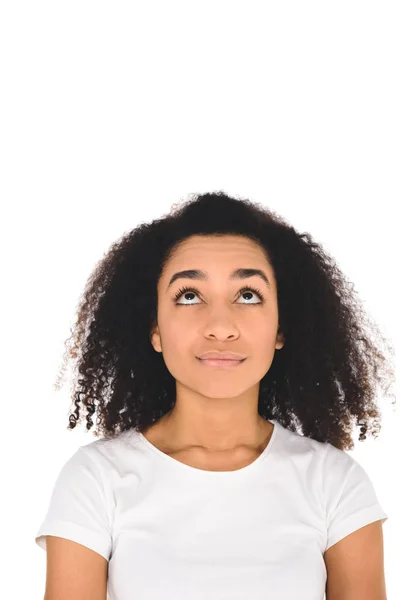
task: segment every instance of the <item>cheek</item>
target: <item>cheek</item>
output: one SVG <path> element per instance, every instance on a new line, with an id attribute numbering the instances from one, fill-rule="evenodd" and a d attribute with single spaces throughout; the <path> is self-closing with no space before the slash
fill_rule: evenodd
<path id="1" fill-rule="evenodd" d="M 273 317 L 269 316 L 265 316 L 265 318 L 260 318 L 253 321 L 249 321 L 244 324 L 244 329 L 253 336 L 257 339 L 269 340 L 275 337 L 278 327 L 277 321 Z"/>
<path id="2" fill-rule="evenodd" d="M 187 354 L 187 348 L 192 344 L 192 338 L 196 331 L 194 327 L 189 326 L 187 320 L 185 320 L 169 317 L 165 314 L 164 319 L 160 318 L 159 323 L 162 344 L 165 351 L 167 351 L 173 355 L 182 354 Z"/>
<path id="3" fill-rule="evenodd" d="M 201 314 L 195 307 L 184 307 L 160 308 L 158 317 L 161 334 L 165 343 L 169 340 L 176 341 L 182 345 L 186 341 L 188 343 L 191 335 L 196 336 L 201 335 L 201 333 L 207 325 L 207 318 L 205 313 Z M 254 314 L 250 308 L 247 308 L 248 312 L 239 312 L 236 317 L 236 324 L 238 332 L 244 337 L 250 340 L 259 341 L 265 345 L 266 341 L 271 340 L 274 345 L 278 326 L 278 322 L 277 315 L 272 313 Z"/>

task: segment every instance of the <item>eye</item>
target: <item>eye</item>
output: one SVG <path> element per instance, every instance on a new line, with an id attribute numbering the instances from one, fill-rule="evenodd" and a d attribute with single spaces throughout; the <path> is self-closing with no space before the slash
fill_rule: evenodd
<path id="1" fill-rule="evenodd" d="M 264 297 L 261 291 L 255 288 L 249 287 L 244 287 L 239 290 L 239 296 L 247 292 L 258 295 L 262 302 L 253 302 L 249 303 L 247 302 L 244 304 L 264 304 Z M 186 305 L 176 301 L 184 294 L 199 294 L 199 292 L 196 288 L 184 287 L 178 290 L 174 297 L 175 301 L 175 305 L 176 304 Z"/>

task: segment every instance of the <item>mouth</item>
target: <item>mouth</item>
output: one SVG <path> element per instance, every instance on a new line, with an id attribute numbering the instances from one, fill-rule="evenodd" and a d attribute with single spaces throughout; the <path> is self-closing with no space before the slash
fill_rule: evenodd
<path id="1" fill-rule="evenodd" d="M 204 366 L 227 367 L 233 367 L 238 365 L 244 362 L 246 359 L 237 360 L 227 359 L 201 359 L 197 357 L 196 357 Z"/>

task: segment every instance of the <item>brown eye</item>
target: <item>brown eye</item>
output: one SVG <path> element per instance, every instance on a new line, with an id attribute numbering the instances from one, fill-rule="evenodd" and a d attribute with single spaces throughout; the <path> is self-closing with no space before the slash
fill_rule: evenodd
<path id="1" fill-rule="evenodd" d="M 176 293 L 175 297 L 175 301 L 177 301 L 181 296 L 185 295 L 185 297 L 189 294 L 193 295 L 198 294 L 198 291 L 187 288 L 182 288 Z"/>

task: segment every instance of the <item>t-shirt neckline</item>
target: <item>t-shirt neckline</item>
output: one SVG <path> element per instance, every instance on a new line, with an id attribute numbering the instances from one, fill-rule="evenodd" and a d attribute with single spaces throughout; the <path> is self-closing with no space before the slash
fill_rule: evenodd
<path id="1" fill-rule="evenodd" d="M 238 477 L 250 472 L 259 467 L 269 454 L 276 439 L 280 424 L 272 419 L 268 419 L 274 426 L 271 436 L 267 445 L 260 455 L 252 462 L 250 464 L 238 469 L 231 471 L 213 471 L 197 468 L 186 464 L 179 461 L 160 450 L 149 441 L 141 432 L 137 431 L 139 440 L 149 449 L 155 453 L 159 457 L 166 461 L 171 467 L 195 474 L 197 473 L 206 476 L 215 478 L 219 477 L 230 478 Z"/>

